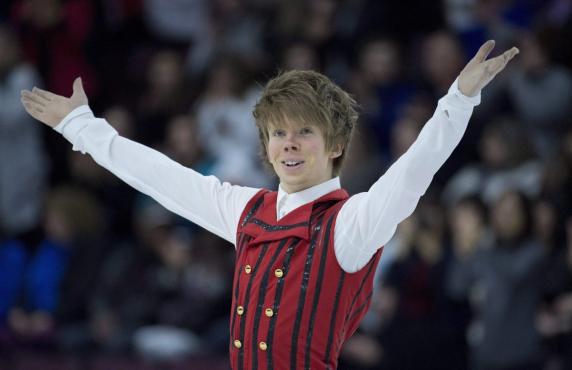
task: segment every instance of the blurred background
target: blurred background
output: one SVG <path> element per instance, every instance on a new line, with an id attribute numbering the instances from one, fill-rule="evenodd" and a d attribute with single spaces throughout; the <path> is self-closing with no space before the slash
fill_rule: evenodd
<path id="1" fill-rule="evenodd" d="M 228 369 L 228 324 L 234 256 L 233 246 L 160 208 L 154 201 L 123 184 L 89 158 L 74 151 L 61 136 L 27 116 L 19 101 L 20 90 L 38 86 L 69 97 L 73 79 L 81 75 L 95 115 L 106 118 L 122 135 L 159 150 L 184 165 L 236 184 L 275 188 L 277 180 L 262 168 L 251 110 L 265 82 L 280 70 L 311 69 L 323 72 L 353 95 L 361 105 L 361 117 L 341 183 L 351 193 L 365 191 L 411 144 L 456 76 L 482 43 L 491 38 L 497 41 L 495 55 L 516 44 L 521 52 L 484 92 L 461 144 L 437 175 L 413 216 L 404 221 L 386 248 L 377 273 L 373 304 L 360 329 L 344 347 L 339 369 L 572 369 L 572 0 L 78 0 L 1 0 L 0 5 L 0 369 L 16 370 L 55 369 Z"/>

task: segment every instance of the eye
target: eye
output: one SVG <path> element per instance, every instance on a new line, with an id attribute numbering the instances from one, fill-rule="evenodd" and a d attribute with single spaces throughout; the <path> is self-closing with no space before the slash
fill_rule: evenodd
<path id="1" fill-rule="evenodd" d="M 285 136 L 285 131 L 282 129 L 276 129 L 272 131 L 272 136 L 277 137 L 281 137 Z"/>
<path id="2" fill-rule="evenodd" d="M 305 127 L 300 130 L 300 134 L 304 135 L 308 135 L 313 133 L 313 132 L 312 128 L 308 127 Z"/>

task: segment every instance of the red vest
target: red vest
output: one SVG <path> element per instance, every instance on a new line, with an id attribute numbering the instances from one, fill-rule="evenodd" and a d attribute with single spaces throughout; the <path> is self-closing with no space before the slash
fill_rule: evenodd
<path id="1" fill-rule="evenodd" d="M 339 265 L 334 253 L 334 232 L 336 216 L 349 195 L 342 189 L 332 192 L 291 212 L 277 222 L 276 217 L 276 205 L 277 193 L 262 190 L 250 200 L 242 214 L 237 232 L 237 256 L 234 277 L 230 331 L 230 355 L 232 370 L 310 369 L 315 370 L 335 369 L 342 344 L 354 333 L 367 310 L 371 301 L 375 268 L 381 255 L 381 249 L 375 254 L 367 265 L 356 273 L 347 273 Z"/>

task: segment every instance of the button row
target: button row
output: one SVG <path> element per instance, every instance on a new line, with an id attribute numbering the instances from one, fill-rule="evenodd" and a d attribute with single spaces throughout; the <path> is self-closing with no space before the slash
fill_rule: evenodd
<path id="1" fill-rule="evenodd" d="M 245 310 L 243 306 L 237 306 L 236 311 L 236 313 L 240 316 L 242 316 L 244 314 Z M 265 315 L 270 318 L 271 317 L 274 315 L 274 312 L 272 308 L 267 308 L 265 311 Z"/>
<path id="2" fill-rule="evenodd" d="M 262 341 L 260 342 L 259 343 L 259 348 L 264 351 L 266 351 L 268 347 L 266 343 Z M 234 340 L 234 346 L 238 349 L 242 348 L 242 344 L 240 340 Z"/>
<path id="3" fill-rule="evenodd" d="M 278 268 L 274 271 L 274 275 L 279 278 L 283 277 L 284 273 L 283 270 Z M 244 272 L 247 274 L 249 274 L 253 271 L 252 266 L 247 264 L 247 265 L 244 266 Z"/>

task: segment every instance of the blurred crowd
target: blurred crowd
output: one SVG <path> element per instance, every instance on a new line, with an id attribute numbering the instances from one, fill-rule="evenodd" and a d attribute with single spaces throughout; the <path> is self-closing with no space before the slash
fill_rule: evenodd
<path id="1" fill-rule="evenodd" d="M 308 69 L 320 70 L 352 94 L 361 106 L 361 118 L 342 177 L 342 186 L 353 194 L 366 190 L 408 148 L 466 62 L 486 39 L 496 39 L 495 54 L 515 45 L 521 52 L 483 93 L 462 142 L 438 174 L 414 214 L 402 223 L 384 250 L 369 313 L 358 332 L 344 347 L 339 369 L 515 369 L 572 370 L 572 0 L 118 0 L 3 0 L 0 4 L 0 367 L 18 368 L 18 353 L 59 353 L 67 356 L 124 355 L 155 362 L 170 361 L 206 354 L 226 358 L 234 251 L 233 246 L 162 208 L 151 199 L 129 188 L 46 126 L 32 120 L 19 104 L 20 90 L 38 86 L 69 97 L 73 79 L 81 75 L 95 115 L 106 118 L 121 135 L 157 149 L 182 165 L 235 184 L 276 189 L 277 179 L 261 166 L 257 131 L 250 113 L 264 83 L 281 70 Z"/>

